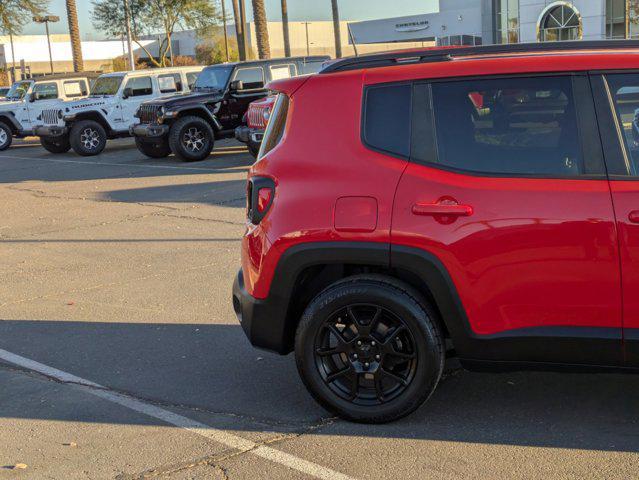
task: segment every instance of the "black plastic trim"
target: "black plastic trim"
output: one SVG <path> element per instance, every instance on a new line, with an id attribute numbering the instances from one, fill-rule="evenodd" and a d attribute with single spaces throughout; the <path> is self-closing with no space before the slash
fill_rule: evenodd
<path id="1" fill-rule="evenodd" d="M 289 312 L 289 305 L 300 274 L 307 268 L 318 265 L 332 265 L 339 264 L 389 266 L 389 243 L 360 242 L 319 242 L 300 244 L 289 248 L 282 254 L 275 271 L 268 297 L 263 300 L 256 299 L 247 293 L 243 286 L 242 272 L 234 284 L 234 305 L 244 329 L 252 344 L 257 347 L 283 354 L 292 352 L 296 326 L 299 319 L 294 312 Z"/>
<path id="2" fill-rule="evenodd" d="M 411 273 L 421 279 L 427 286 L 452 340 L 454 348 L 463 362 L 510 362 L 511 366 L 518 364 L 544 364 L 616 367 L 630 366 L 631 362 L 624 364 L 622 353 L 622 328 L 606 328 L 559 326 L 527 328 L 507 331 L 492 335 L 478 335 L 472 330 L 455 285 L 445 267 L 437 257 L 427 251 L 412 247 L 369 242 L 322 242 L 295 245 L 284 252 L 275 271 L 268 297 L 262 300 L 255 299 L 245 291 L 241 272 L 234 286 L 234 305 L 246 334 L 254 346 L 284 354 L 290 353 L 298 320 L 296 313 L 289 311 L 289 304 L 301 273 L 310 266 L 337 264 L 363 265 L 389 268 L 391 272 L 398 269 Z"/>
<path id="3" fill-rule="evenodd" d="M 5 120 L 10 123 L 10 126 L 12 126 L 14 130 L 14 134 L 20 133 L 22 131 L 22 127 L 18 121 L 16 119 L 13 113 L 9 112 L 5 113 L 3 111 L 3 113 L 0 117 L 0 121 L 5 121 Z"/>
<path id="4" fill-rule="evenodd" d="M 354 57 L 349 57 L 332 63 L 327 66 L 319 73 L 323 74 L 367 68 L 376 68 L 415 63 L 445 62 L 457 58 L 472 56 L 508 54 L 520 54 L 546 52 L 574 52 L 594 50 L 611 51 L 622 49 L 639 49 L 639 41 L 631 40 L 599 40 L 597 41 L 576 41 L 525 43 L 503 45 L 503 44 L 455 48 L 446 48 L 423 50 L 416 49 L 405 51 L 371 54 Z"/>
<path id="5" fill-rule="evenodd" d="M 200 111 L 205 113 L 212 123 L 216 131 L 222 131 L 223 127 L 215 115 L 208 110 L 204 105 L 190 105 L 171 107 L 171 111 L 177 112 L 181 114 L 190 111 Z"/>
<path id="6" fill-rule="evenodd" d="M 461 359 L 488 361 L 539 362 L 550 363 L 618 366 L 623 364 L 621 343 L 622 337 L 622 328 L 565 327 L 561 326 L 527 328 L 502 332 L 494 335 L 478 335 L 472 330 L 455 285 L 447 270 L 438 258 L 425 250 L 405 246 L 391 245 L 391 268 L 400 268 L 410 272 L 422 279 L 428 287 L 450 335 L 455 349 Z"/>

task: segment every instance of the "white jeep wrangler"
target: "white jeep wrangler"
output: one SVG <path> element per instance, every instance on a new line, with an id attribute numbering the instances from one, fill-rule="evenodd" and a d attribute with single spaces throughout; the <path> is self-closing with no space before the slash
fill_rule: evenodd
<path id="1" fill-rule="evenodd" d="M 65 153 L 70 147 L 78 154 L 84 156 L 92 156 L 100 154 L 104 149 L 108 140 L 129 136 L 129 126 L 137 122 L 135 113 L 142 102 L 161 96 L 189 93 L 203 67 L 177 67 L 103 74 L 95 82 L 89 97 L 78 101 L 65 102 L 42 114 L 42 123 L 34 128 L 34 134 L 40 138 L 43 145 L 52 153 Z M 45 145 L 56 146 L 50 149 Z"/>
<path id="2" fill-rule="evenodd" d="M 0 102 L 0 152 L 7 149 L 12 145 L 13 137 L 22 138 L 33 134 L 34 126 L 42 122 L 43 112 L 51 110 L 63 102 L 85 97 L 89 94 L 91 82 L 98 74 L 82 73 L 69 74 L 50 75 L 34 79 L 22 80 L 14 83 L 7 94 L 5 101 Z"/>

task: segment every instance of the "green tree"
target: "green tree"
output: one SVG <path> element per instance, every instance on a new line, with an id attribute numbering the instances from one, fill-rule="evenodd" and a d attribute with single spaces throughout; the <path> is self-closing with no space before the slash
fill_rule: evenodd
<path id="1" fill-rule="evenodd" d="M 130 0 L 130 5 L 133 41 L 144 51 L 153 65 L 157 67 L 164 67 L 170 64 L 173 59 L 172 45 L 171 41 L 174 33 L 179 30 L 186 29 L 202 30 L 213 25 L 219 25 L 222 17 L 211 0 Z M 119 37 L 125 34 L 125 21 L 124 2 L 120 0 L 97 0 L 92 3 L 94 7 L 92 17 L 95 28 L 112 36 Z M 141 40 L 141 36 L 154 34 L 159 31 L 163 33 L 163 37 L 159 43 L 158 50 L 158 57 L 155 58 Z"/>
<path id="2" fill-rule="evenodd" d="M 31 22 L 34 15 L 41 15 L 45 13 L 48 5 L 48 0 L 0 0 L 0 34 L 9 35 L 10 39 L 13 66 L 15 69 L 15 54 L 13 40 L 13 36 L 20 34 L 27 23 Z"/>
<path id="3" fill-rule="evenodd" d="M 219 37 L 214 37 L 210 40 L 200 44 L 196 48 L 196 60 L 199 65 L 212 65 L 222 63 L 226 61 L 226 54 L 222 38 L 218 36 Z M 239 52 L 237 46 L 237 42 L 233 39 L 229 39 L 229 60 L 232 62 L 239 60 Z"/>

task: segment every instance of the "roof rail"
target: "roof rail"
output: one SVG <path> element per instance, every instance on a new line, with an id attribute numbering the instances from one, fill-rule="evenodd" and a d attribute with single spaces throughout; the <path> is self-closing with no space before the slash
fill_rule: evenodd
<path id="1" fill-rule="evenodd" d="M 596 41 L 571 41 L 489 45 L 481 46 L 460 46 L 409 50 L 361 55 L 357 57 L 350 57 L 335 61 L 327 65 L 320 73 L 329 73 L 368 68 L 377 68 L 401 64 L 414 63 L 442 62 L 451 60 L 456 57 L 481 55 L 562 51 L 612 50 L 625 49 L 639 49 L 639 40 L 598 40 Z"/>

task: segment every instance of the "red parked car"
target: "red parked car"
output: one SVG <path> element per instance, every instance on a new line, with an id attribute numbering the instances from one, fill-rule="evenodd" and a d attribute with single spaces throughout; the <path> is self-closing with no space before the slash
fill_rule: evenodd
<path id="1" fill-rule="evenodd" d="M 269 88 L 280 91 L 258 160 L 250 171 L 248 181 L 248 226 L 242 244 L 242 267 L 233 289 L 233 305 L 252 344 L 283 354 L 294 351 L 300 375 L 313 396 L 327 409 L 355 422 L 386 422 L 411 413 L 431 395 L 440 379 L 446 355 L 456 355 L 467 369 L 518 369 L 522 368 L 637 369 L 639 365 L 639 153 L 631 130 L 639 100 L 626 94 L 639 87 L 639 42 L 620 41 L 494 46 L 378 54 L 336 61 L 314 76 L 274 82 Z"/>
<path id="2" fill-rule="evenodd" d="M 236 139 L 246 144 L 251 154 L 256 158 L 259 152 L 264 133 L 277 97 L 272 95 L 251 103 L 244 117 L 243 125 L 236 128 L 235 133 Z"/>

